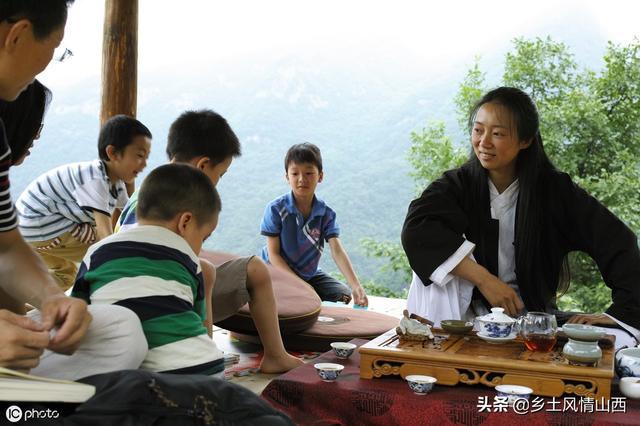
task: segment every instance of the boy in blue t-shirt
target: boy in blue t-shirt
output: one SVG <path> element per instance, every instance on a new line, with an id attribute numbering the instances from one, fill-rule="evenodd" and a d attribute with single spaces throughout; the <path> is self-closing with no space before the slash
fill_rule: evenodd
<path id="1" fill-rule="evenodd" d="M 318 147 L 308 142 L 291 146 L 285 157 L 285 178 L 292 190 L 267 204 L 261 226 L 261 234 L 267 237 L 267 243 L 262 252 L 262 258 L 278 268 L 295 274 L 311 285 L 323 300 L 350 303 L 352 294 L 356 305 L 367 306 L 368 302 L 366 294 L 357 277 L 347 254 L 339 239 L 339 229 L 334 211 L 315 195 L 316 186 L 323 178 L 321 153 Z M 318 266 L 324 245 L 324 241 L 328 241 L 334 261 L 346 279 L 349 287 L 320 270 Z"/>

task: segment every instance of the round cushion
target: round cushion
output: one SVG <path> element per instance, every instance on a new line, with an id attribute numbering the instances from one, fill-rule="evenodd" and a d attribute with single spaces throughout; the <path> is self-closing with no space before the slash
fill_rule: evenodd
<path id="1" fill-rule="evenodd" d="M 285 335 L 302 331 L 311 327 L 316 321 L 320 312 L 321 300 L 311 286 L 297 277 L 267 265 L 271 276 L 272 284 L 277 307 L 277 311 L 281 334 Z M 257 331 L 247 303 L 236 314 L 214 325 L 235 332 L 257 335 Z M 202 250 L 200 256 L 216 266 L 239 256 L 227 253 Z"/>
<path id="2" fill-rule="evenodd" d="M 283 336 L 284 345 L 288 350 L 303 351 L 327 351 L 331 349 L 330 342 L 336 342 L 348 341 L 355 338 L 372 339 L 396 327 L 399 322 L 398 318 L 384 314 L 366 310 L 354 309 L 346 307 L 338 307 L 322 306 L 320 314 L 315 324 L 310 328 L 294 335 Z M 242 341 L 257 343 L 256 337 L 238 333 L 232 333 L 232 335 Z"/>

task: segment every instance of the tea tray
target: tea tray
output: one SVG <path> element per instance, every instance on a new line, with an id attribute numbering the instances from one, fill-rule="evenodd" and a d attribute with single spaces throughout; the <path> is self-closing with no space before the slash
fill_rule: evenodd
<path id="1" fill-rule="evenodd" d="M 569 365 L 561 353 L 564 342 L 556 344 L 551 353 L 529 352 L 520 337 L 507 343 L 494 344 L 483 341 L 473 333 L 462 335 L 450 334 L 439 329 L 432 329 L 435 339 L 422 342 L 400 340 L 394 328 L 360 347 L 360 377 L 366 379 L 397 375 L 403 378 L 412 374 L 421 374 L 436 377 L 439 385 L 480 384 L 492 387 L 502 384 L 516 384 L 530 387 L 536 395 L 557 397 L 567 394 L 596 398 L 609 398 L 614 371 L 614 348 L 602 348 L 603 356 L 595 367 Z"/>

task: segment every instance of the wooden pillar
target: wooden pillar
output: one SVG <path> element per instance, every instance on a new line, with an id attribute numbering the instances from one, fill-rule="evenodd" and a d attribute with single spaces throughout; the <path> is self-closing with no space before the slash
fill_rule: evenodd
<path id="1" fill-rule="evenodd" d="M 100 117 L 101 124 L 114 115 L 121 114 L 136 116 L 137 108 L 137 59 L 138 37 L 138 0 L 105 0 L 105 15 L 103 35 L 102 90 L 102 101 Z"/>

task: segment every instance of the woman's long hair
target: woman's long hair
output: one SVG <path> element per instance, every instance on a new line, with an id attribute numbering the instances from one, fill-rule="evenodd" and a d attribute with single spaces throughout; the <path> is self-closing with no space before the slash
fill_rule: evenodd
<path id="1" fill-rule="evenodd" d="M 519 141 L 532 141 L 528 148 L 520 150 L 516 162 L 516 172 L 519 184 L 519 192 L 516 216 L 515 242 L 516 252 L 516 266 L 518 285 L 524 301 L 529 301 L 527 309 L 544 310 L 548 302 L 556 296 L 550 291 L 559 287 L 561 292 L 566 290 L 568 283 L 568 271 L 566 258 L 561 266 L 561 275 L 558 282 L 545 284 L 542 272 L 550 266 L 544 264 L 549 257 L 544 255 L 546 248 L 542 239 L 545 220 L 545 208 L 543 204 L 546 180 L 555 167 L 545 153 L 539 127 L 539 116 L 536 106 L 530 97 L 520 89 L 509 87 L 500 87 L 486 93 L 474 106 L 469 115 L 469 130 L 473 128 L 477 111 L 486 103 L 501 105 L 509 114 L 512 121 L 512 132 L 515 127 Z M 472 148 L 466 165 L 471 170 L 475 187 L 472 201 L 476 206 L 488 205 L 489 196 L 487 182 L 487 170 L 483 168 Z M 484 220 L 478 217 L 473 220 Z"/>
<path id="2" fill-rule="evenodd" d="M 36 80 L 21 93 L 17 99 L 11 102 L 0 102 L 0 118 L 4 123 L 5 130 L 8 142 L 12 152 L 12 159 L 14 164 L 24 157 L 39 131 L 43 122 L 44 115 L 52 97 L 51 91 L 37 80 Z"/>

